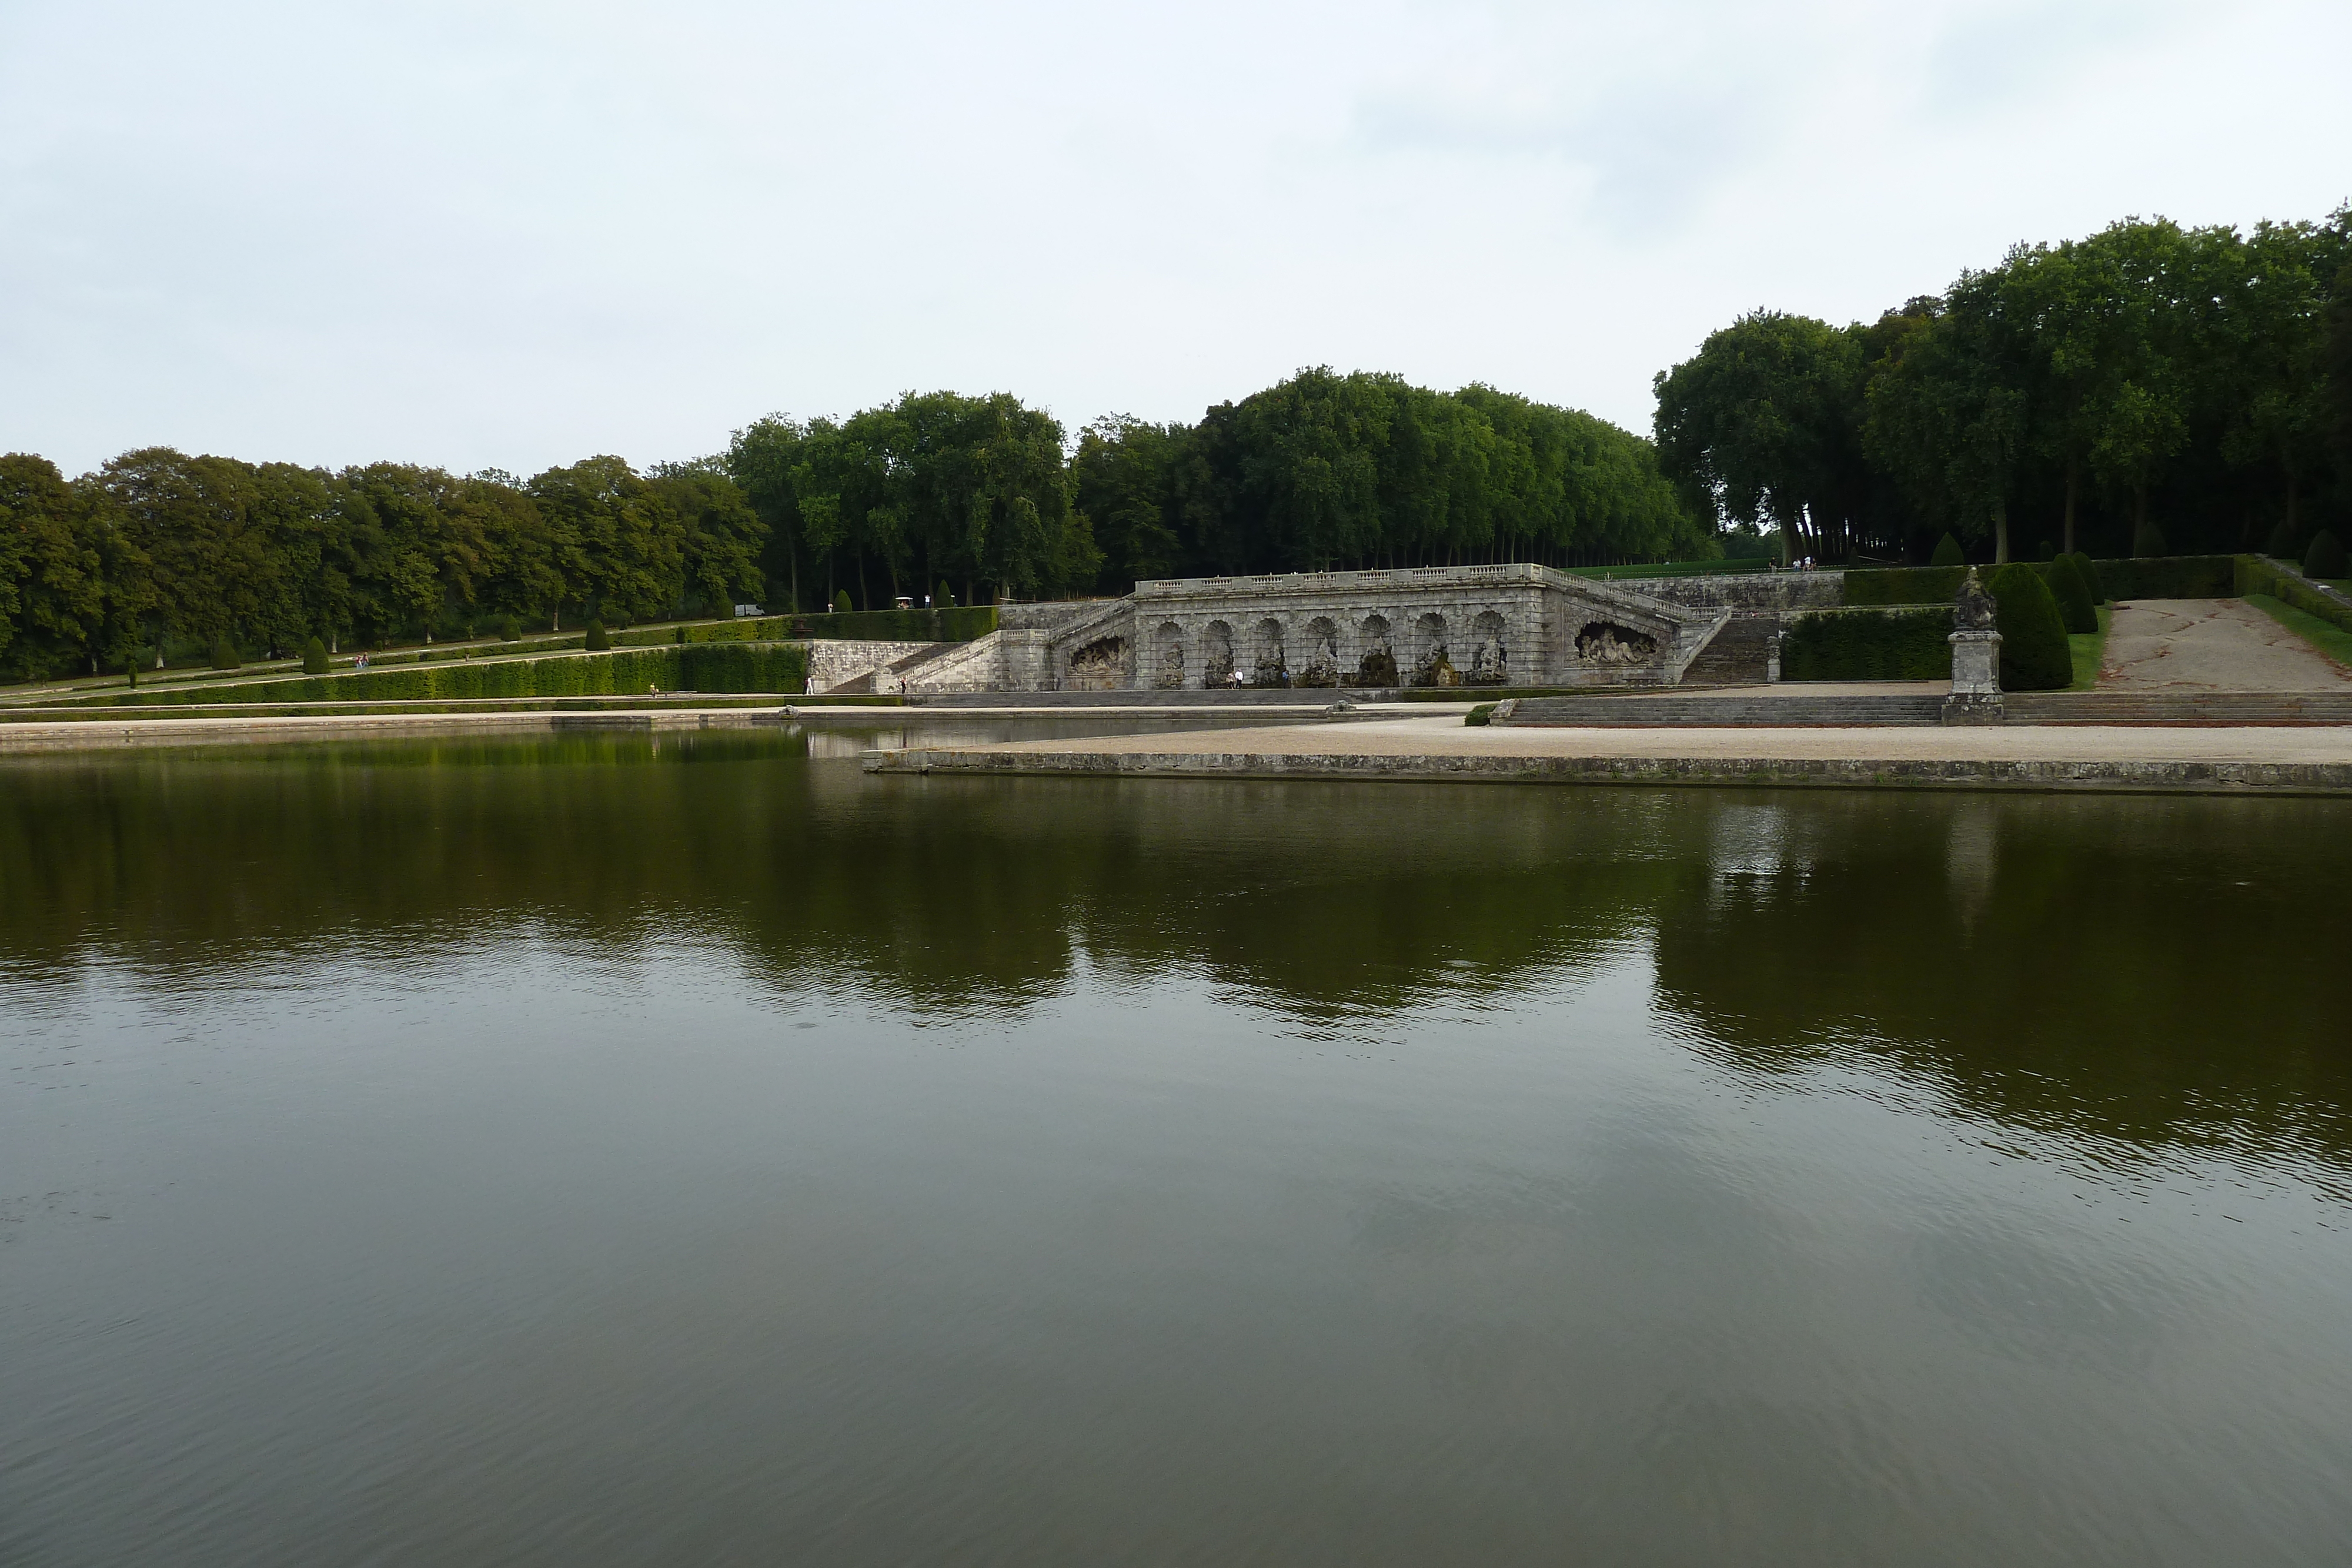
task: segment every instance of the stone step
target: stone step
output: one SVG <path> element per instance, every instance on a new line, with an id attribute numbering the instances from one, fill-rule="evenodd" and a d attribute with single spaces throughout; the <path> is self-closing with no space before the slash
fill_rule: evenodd
<path id="1" fill-rule="evenodd" d="M 2272 693 L 2091 691 L 2009 694 L 2002 702 L 2009 721 L 2048 725 L 2155 724 L 2196 725 L 2352 724 L 2352 692 Z"/>
<path id="2" fill-rule="evenodd" d="M 1709 641 L 1682 674 L 1683 685 L 1763 684 L 1767 679 L 1770 639 L 1780 627 L 1780 616 L 1769 613 L 1736 613 Z"/>

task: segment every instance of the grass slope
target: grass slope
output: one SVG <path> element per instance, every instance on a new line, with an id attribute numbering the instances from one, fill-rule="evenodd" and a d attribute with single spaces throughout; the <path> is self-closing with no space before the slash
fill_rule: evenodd
<path id="1" fill-rule="evenodd" d="M 2068 690 L 2085 691 L 2095 688 L 2101 672 L 2104 646 L 2111 623 L 2112 611 L 2111 606 L 2102 605 L 2096 608 L 2098 629 L 2094 632 L 2070 634 L 2068 640 L 2072 663 L 2072 676 Z"/>
<path id="2" fill-rule="evenodd" d="M 2347 667 L 2352 667 L 2352 632 L 2263 594 L 2251 593 L 2244 596 L 2245 601 L 2293 631 L 2323 653 Z"/>

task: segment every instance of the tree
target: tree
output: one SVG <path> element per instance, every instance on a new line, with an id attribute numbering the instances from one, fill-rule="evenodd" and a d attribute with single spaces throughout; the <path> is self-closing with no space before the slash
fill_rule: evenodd
<path id="1" fill-rule="evenodd" d="M 1870 453 L 1904 486 L 1923 515 L 1941 517 L 1965 536 L 1992 538 L 1996 564 L 2011 559 L 2010 509 L 2027 442 L 2029 404 L 2025 360 L 2000 273 L 1967 273 L 1951 289 L 1943 310 L 1905 341 L 1868 387 L 1864 440 Z"/>

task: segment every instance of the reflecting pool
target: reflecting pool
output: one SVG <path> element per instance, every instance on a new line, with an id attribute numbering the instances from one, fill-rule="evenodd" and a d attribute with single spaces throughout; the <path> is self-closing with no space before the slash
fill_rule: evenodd
<path id="1" fill-rule="evenodd" d="M 2344 946 L 2352 805 L 2331 801 L 862 776 L 858 736 L 826 732 L 402 742 L 8 759 L 0 784 L 0 1563 L 52 1564 L 2331 1563 L 2352 1559 L 2352 1045 Z"/>

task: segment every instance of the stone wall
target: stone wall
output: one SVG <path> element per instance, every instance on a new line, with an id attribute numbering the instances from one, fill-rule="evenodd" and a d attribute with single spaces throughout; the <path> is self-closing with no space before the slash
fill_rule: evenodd
<path id="1" fill-rule="evenodd" d="M 818 695 L 933 645 L 926 643 L 816 639 L 806 643 L 809 653 L 808 694 Z"/>
<path id="2" fill-rule="evenodd" d="M 1744 612 L 1785 612 L 1841 607 L 1843 603 L 1843 570 L 1834 570 L 1764 571 L 1612 580 L 1609 585 L 1677 605 L 1706 608 L 1728 608 Z"/>

